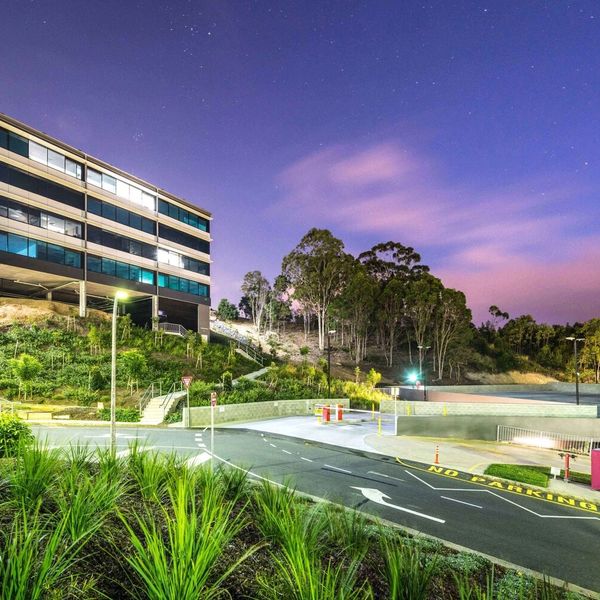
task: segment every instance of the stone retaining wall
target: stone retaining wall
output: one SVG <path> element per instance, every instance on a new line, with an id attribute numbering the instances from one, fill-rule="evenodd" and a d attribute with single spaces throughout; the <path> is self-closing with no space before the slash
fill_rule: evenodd
<path id="1" fill-rule="evenodd" d="M 536 402 L 518 404 L 512 403 L 503 403 L 455 402 L 423 402 L 397 401 L 396 410 L 394 406 L 394 400 L 381 400 L 381 412 L 392 413 L 396 411 L 399 417 L 423 416 L 463 416 L 470 415 L 493 416 L 517 416 L 576 418 L 597 418 L 599 407 L 595 405 L 580 405 L 551 402 L 546 403 Z"/>
<path id="2" fill-rule="evenodd" d="M 249 421 L 288 416 L 301 416 L 313 414 L 316 405 L 329 403 L 322 399 L 303 399 L 301 400 L 289 400 L 269 401 L 239 404 L 227 404 L 219 405 L 214 409 L 215 424 L 244 421 Z M 211 418 L 211 407 L 191 407 L 190 412 L 190 426 L 194 427 L 209 426 Z M 349 399 L 335 399 L 331 404 L 343 404 L 345 408 L 349 408 Z M 188 410 L 184 408 L 184 423 L 188 421 L 185 414 Z"/>

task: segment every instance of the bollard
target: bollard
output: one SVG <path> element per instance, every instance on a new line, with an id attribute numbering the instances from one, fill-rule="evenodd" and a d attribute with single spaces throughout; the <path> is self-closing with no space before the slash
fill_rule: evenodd
<path id="1" fill-rule="evenodd" d="M 437 445 L 436 444 L 435 449 L 434 464 L 439 464 L 439 446 Z"/>
<path id="2" fill-rule="evenodd" d="M 448 414 L 447 408 L 445 404 L 443 406 L 443 416 L 447 416 Z"/>
<path id="3" fill-rule="evenodd" d="M 330 407 L 328 406 L 323 406 L 323 410 L 322 408 L 323 414 L 323 422 L 329 422 L 330 420 Z"/>
<path id="4" fill-rule="evenodd" d="M 378 435 L 381 435 L 382 431 L 382 426 L 381 415 L 378 419 Z"/>
<path id="5" fill-rule="evenodd" d="M 373 401 L 372 406 L 372 419 L 374 422 L 375 418 L 375 405 Z"/>
<path id="6" fill-rule="evenodd" d="M 337 421 L 340 422 L 343 420 L 343 405 L 341 404 L 337 404 Z"/>

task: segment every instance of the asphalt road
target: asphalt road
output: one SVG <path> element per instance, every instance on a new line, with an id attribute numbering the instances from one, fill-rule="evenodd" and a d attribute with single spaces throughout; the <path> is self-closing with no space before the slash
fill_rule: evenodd
<path id="1" fill-rule="evenodd" d="M 439 474 L 427 470 L 431 466 L 406 462 L 402 464 L 389 457 L 256 431 L 222 429 L 215 432 L 215 453 L 219 459 L 250 470 L 252 474 L 278 482 L 290 481 L 302 492 L 325 498 L 431 535 L 570 582 L 591 590 L 600 590 L 600 571 L 596 568 L 600 549 L 600 513 L 591 505 L 574 502 L 575 507 L 488 486 L 454 478 L 443 471 Z M 118 451 L 125 455 L 130 442 L 136 439 L 159 451 L 175 451 L 195 465 L 209 460 L 210 432 L 200 430 L 132 428 L 118 429 Z M 36 433 L 52 446 L 74 444 L 105 445 L 109 440 L 107 427 L 36 427 Z"/>

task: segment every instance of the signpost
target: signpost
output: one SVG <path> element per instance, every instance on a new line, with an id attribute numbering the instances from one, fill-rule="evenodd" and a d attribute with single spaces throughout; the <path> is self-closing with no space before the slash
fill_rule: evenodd
<path id="1" fill-rule="evenodd" d="M 189 388 L 192 381 L 193 377 L 188 375 L 182 377 L 182 382 L 186 389 L 186 403 L 187 407 L 186 414 L 186 420 L 185 427 L 189 428 L 190 422 L 190 416 L 189 409 L 190 411 L 189 398 Z"/>
<path id="2" fill-rule="evenodd" d="M 211 392 L 210 401 L 211 399 L 211 454 L 214 458 L 214 413 L 217 402 L 217 392 Z"/>

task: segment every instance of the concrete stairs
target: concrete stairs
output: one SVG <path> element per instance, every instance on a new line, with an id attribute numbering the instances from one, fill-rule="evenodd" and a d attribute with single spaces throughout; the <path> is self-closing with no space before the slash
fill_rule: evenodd
<path id="1" fill-rule="evenodd" d="M 166 417 L 181 399 L 186 396 L 186 390 L 181 391 L 176 391 L 160 396 L 154 397 L 149 401 L 144 409 L 140 422 L 141 424 L 150 425 L 157 425 L 162 423 Z"/>

